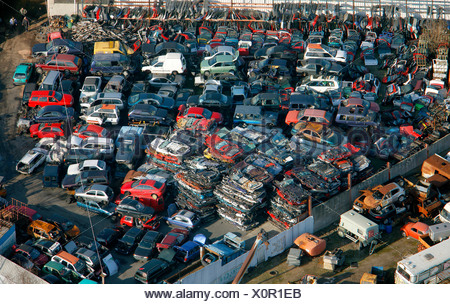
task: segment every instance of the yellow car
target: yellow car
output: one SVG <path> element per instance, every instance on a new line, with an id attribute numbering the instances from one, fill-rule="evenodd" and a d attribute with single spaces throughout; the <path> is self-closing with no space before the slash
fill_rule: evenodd
<path id="1" fill-rule="evenodd" d="M 97 54 L 109 54 L 118 53 L 122 54 L 126 56 L 128 55 L 132 55 L 135 51 L 133 49 L 125 45 L 123 42 L 119 41 L 106 41 L 102 42 L 95 42 L 94 47 L 94 55 Z"/>

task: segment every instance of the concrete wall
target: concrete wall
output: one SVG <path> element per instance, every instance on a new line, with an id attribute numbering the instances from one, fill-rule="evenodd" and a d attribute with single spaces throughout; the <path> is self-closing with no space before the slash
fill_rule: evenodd
<path id="1" fill-rule="evenodd" d="M 306 232 L 312 233 L 314 225 L 314 221 L 313 217 L 308 217 L 303 221 L 294 226 L 289 229 L 278 234 L 269 240 L 269 247 L 261 244 L 257 249 L 249 267 L 254 267 L 270 258 L 279 254 L 292 246 L 295 238 Z M 248 253 L 247 252 L 234 260 L 224 265 L 221 265 L 221 261 L 217 261 L 193 273 L 177 282 L 179 284 L 224 284 L 229 283 L 233 280 L 247 257 Z"/>
<path id="2" fill-rule="evenodd" d="M 374 187 L 374 186 L 385 183 L 393 178 L 404 175 L 415 168 L 420 167 L 425 160 L 430 156 L 436 153 L 439 154 L 445 152 L 450 149 L 450 133 L 428 147 L 428 152 L 426 148 L 421 150 L 408 158 L 390 167 L 390 170 L 387 168 L 375 174 L 371 177 L 352 187 L 351 192 L 348 190 L 340 193 L 329 200 L 313 208 L 312 215 L 314 218 L 314 232 L 324 228 L 339 220 L 341 214 L 351 209 L 353 201 L 359 196 L 361 190 Z"/>

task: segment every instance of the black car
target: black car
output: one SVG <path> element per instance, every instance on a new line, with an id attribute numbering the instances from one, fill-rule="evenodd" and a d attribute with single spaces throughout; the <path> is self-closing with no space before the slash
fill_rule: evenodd
<path id="1" fill-rule="evenodd" d="M 397 215 L 397 211 L 395 205 L 391 204 L 388 205 L 382 208 L 370 209 L 368 215 L 370 219 L 379 224 L 388 224 L 391 220 L 391 219 Z"/>
<path id="2" fill-rule="evenodd" d="M 173 249 L 169 248 L 164 250 L 159 254 L 157 258 L 152 259 L 145 264 L 136 271 L 134 278 L 138 281 L 145 284 L 152 283 L 157 283 L 161 276 L 171 271 L 172 267 L 175 263 L 174 262 L 174 258 L 176 253 Z"/>
<path id="3" fill-rule="evenodd" d="M 64 189 L 68 189 L 71 190 L 76 188 L 82 185 L 87 186 L 93 184 L 102 184 L 107 185 L 110 181 L 110 174 L 108 170 L 93 170 L 91 171 L 83 171 L 82 173 L 75 175 L 66 175 L 62 181 L 60 186 Z"/>
<path id="4" fill-rule="evenodd" d="M 160 242 L 162 240 L 163 236 L 164 235 L 157 231 L 147 231 L 146 233 L 140 242 L 133 255 L 133 257 L 137 260 L 142 261 L 146 261 L 157 251 L 156 246 L 156 244 Z"/>
<path id="5" fill-rule="evenodd" d="M 129 124 L 155 124 L 169 125 L 173 122 L 168 116 L 168 111 L 164 109 L 158 108 L 152 105 L 146 104 L 138 104 L 129 109 L 128 116 Z"/>
<path id="6" fill-rule="evenodd" d="M 137 218 L 145 219 L 149 219 L 153 217 L 155 213 L 155 210 L 151 207 L 143 205 L 142 203 L 130 197 L 125 197 L 119 204 L 116 208 L 116 213 L 121 215 L 122 216 L 131 216 Z"/>
<path id="7" fill-rule="evenodd" d="M 62 53 L 66 54 L 79 55 L 83 54 L 83 43 L 79 42 L 72 41 L 68 39 L 55 39 L 51 41 L 52 42 L 35 44 L 32 48 L 32 56 L 41 56 L 39 55 L 49 56 L 55 54 Z"/>
<path id="8" fill-rule="evenodd" d="M 29 83 L 26 83 L 23 90 L 22 101 L 22 105 L 27 105 L 33 91 L 37 90 L 38 87 L 36 83 L 32 82 L 27 82 Z"/>
<path id="9" fill-rule="evenodd" d="M 107 227 L 109 228 L 105 228 L 97 234 L 96 238 L 97 242 L 106 247 L 110 249 L 111 249 L 124 234 L 124 232 L 123 228 L 119 227 Z"/>
<path id="10" fill-rule="evenodd" d="M 123 236 L 118 242 L 115 248 L 116 251 L 121 254 L 126 255 L 131 253 L 137 246 L 139 242 L 142 238 L 145 232 L 145 231 L 136 227 L 131 227 Z"/>
<path id="11" fill-rule="evenodd" d="M 77 116 L 74 109 L 70 107 L 66 107 L 58 105 L 50 105 L 42 108 L 37 114 L 34 118 L 34 123 L 55 123 L 67 121 L 73 122 L 76 120 Z"/>

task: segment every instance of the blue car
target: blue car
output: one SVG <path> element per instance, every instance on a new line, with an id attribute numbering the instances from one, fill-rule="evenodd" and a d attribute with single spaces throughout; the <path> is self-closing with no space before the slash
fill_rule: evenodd
<path id="1" fill-rule="evenodd" d="M 112 203 L 108 203 L 106 204 L 101 202 L 89 201 L 77 201 L 77 206 L 90 211 L 108 216 L 112 216 L 115 212 L 116 204 Z"/>
<path id="2" fill-rule="evenodd" d="M 15 72 L 13 76 L 13 84 L 16 85 L 21 85 L 26 84 L 29 80 L 33 72 L 34 66 L 34 64 L 30 63 L 20 63 L 16 68 Z"/>
<path id="3" fill-rule="evenodd" d="M 55 123 L 59 122 L 70 121 L 74 122 L 77 117 L 76 113 L 73 108 L 56 105 L 50 105 L 48 106 L 42 107 L 34 118 L 34 123 Z"/>
<path id="4" fill-rule="evenodd" d="M 50 56 L 54 54 L 65 53 L 63 54 L 82 55 L 83 53 L 83 44 L 80 42 L 75 42 L 68 39 L 55 39 L 47 43 L 43 43 L 35 44 L 32 48 L 32 56 Z"/>
<path id="5" fill-rule="evenodd" d="M 200 256 L 200 249 L 205 245 L 206 241 L 206 237 L 202 234 L 198 234 L 194 237 L 193 241 L 189 241 L 180 246 L 174 246 L 174 249 L 176 253 L 175 258 L 178 261 L 186 263 L 190 261 L 198 259 Z"/>

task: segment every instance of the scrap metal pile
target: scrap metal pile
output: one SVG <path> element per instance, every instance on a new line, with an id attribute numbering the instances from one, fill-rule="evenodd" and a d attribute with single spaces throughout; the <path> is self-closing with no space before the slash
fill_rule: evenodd
<path id="1" fill-rule="evenodd" d="M 22 159 L 17 171 L 31 173 L 37 168 L 27 163 L 33 154 L 41 162 L 69 165 L 94 158 L 107 162 L 115 183 L 122 185 L 115 193 L 140 196 L 137 186 L 155 191 L 140 201 L 155 204 L 154 209 L 161 213 L 173 198 L 179 208 L 193 211 L 204 221 L 220 216 L 243 230 L 252 229 L 268 218 L 283 229 L 291 227 L 307 216 L 309 198 L 314 206 L 370 176 L 379 160 L 394 162 L 403 159 L 449 133 L 450 99 L 448 95 L 448 45 L 442 45 L 432 56 L 420 38 L 420 23 L 412 17 L 403 23 L 391 6 L 373 7 L 371 17 L 347 14 L 335 6 L 325 15 L 315 4 L 276 4 L 270 12 L 210 8 L 202 12 L 202 2 L 168 1 L 165 7 L 153 9 L 85 6 L 82 20 L 63 34 L 69 39 L 59 39 L 35 46 L 32 52 L 37 61 L 30 66 L 22 65 L 23 70 L 36 70 L 38 79 L 15 77 L 15 84 L 26 84 L 18 126 L 33 137 L 53 139 L 38 145 Z M 142 171 L 144 178 L 122 181 L 129 169 Z M 116 134 L 131 127 L 138 131 L 119 141 Z"/>

